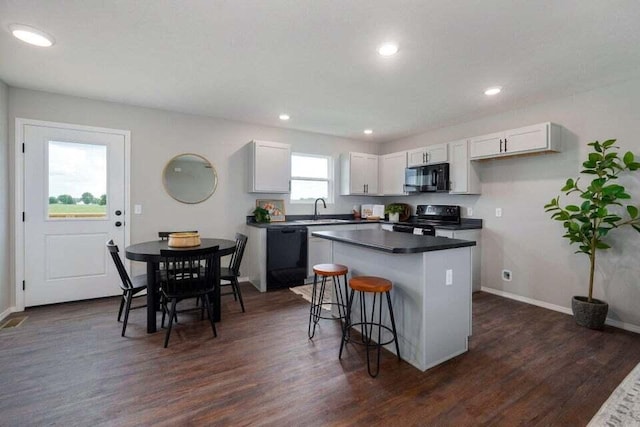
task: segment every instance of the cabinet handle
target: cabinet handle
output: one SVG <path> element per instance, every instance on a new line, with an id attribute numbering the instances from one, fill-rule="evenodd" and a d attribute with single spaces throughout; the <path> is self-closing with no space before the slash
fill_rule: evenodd
<path id="1" fill-rule="evenodd" d="M 501 138 L 500 141 L 500 152 L 501 154 L 503 149 L 502 148 L 502 144 L 503 142 Z"/>
<path id="2" fill-rule="evenodd" d="M 426 161 L 427 164 L 429 161 L 429 153 L 427 153 L 429 152 L 425 153 Z"/>
<path id="3" fill-rule="evenodd" d="M 504 152 L 507 152 L 507 138 L 505 138 L 504 141 Z"/>
<path id="4" fill-rule="evenodd" d="M 423 163 L 426 163 L 426 153 L 423 152 Z"/>

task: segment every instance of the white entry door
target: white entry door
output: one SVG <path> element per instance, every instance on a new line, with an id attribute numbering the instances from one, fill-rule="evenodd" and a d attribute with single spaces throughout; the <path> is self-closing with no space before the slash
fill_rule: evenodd
<path id="1" fill-rule="evenodd" d="M 112 238 L 123 252 L 125 241 L 125 134 L 41 125 L 25 124 L 23 130 L 25 147 L 24 162 L 24 216 L 25 306 L 32 306 L 115 295 L 120 293 L 118 273 L 104 244 Z"/>

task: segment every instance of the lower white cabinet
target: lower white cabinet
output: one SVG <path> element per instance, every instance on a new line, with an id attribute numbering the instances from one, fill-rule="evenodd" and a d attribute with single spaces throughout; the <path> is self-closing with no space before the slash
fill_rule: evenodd
<path id="1" fill-rule="evenodd" d="M 472 247 L 472 290 L 475 292 L 481 289 L 481 229 L 461 230 L 456 230 L 436 229 L 436 236 L 459 239 L 464 240 L 475 241 L 477 245 Z"/>

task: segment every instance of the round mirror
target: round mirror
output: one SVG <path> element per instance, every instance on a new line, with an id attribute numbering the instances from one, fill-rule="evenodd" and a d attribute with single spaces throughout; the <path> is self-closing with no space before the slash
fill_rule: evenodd
<path id="1" fill-rule="evenodd" d="M 165 167 L 163 173 L 163 184 L 168 194 L 176 200 L 184 203 L 193 204 L 202 202 L 209 198 L 215 191 L 217 184 L 217 175 L 215 170 L 211 163 L 202 156 L 190 153 L 177 155 L 169 161 Z"/>

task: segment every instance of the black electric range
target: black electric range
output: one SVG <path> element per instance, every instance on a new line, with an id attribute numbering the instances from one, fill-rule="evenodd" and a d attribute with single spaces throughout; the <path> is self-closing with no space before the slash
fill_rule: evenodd
<path id="1" fill-rule="evenodd" d="M 460 206 L 452 205 L 418 205 L 416 209 L 416 216 L 409 221 L 400 222 L 393 225 L 393 231 L 425 235 L 435 235 L 435 226 L 442 225 L 459 225 L 461 222 L 461 211 Z"/>

